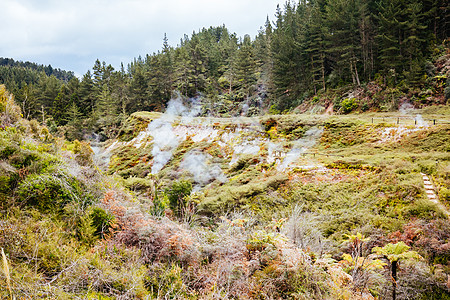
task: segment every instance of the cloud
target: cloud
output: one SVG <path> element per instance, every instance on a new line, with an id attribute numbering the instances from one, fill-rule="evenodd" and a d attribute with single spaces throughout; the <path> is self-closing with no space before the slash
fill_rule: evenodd
<path id="1" fill-rule="evenodd" d="M 13 58 L 19 60 L 27 60 L 75 71 L 79 74 L 83 74 L 91 68 L 96 58 L 103 60 L 117 68 L 122 61 L 126 65 L 135 57 L 156 52 L 161 49 L 163 36 L 166 32 L 171 45 L 176 46 L 182 37 L 204 27 L 226 25 L 229 30 L 241 36 L 248 34 L 255 36 L 259 28 L 264 24 L 266 15 L 273 16 L 277 3 L 285 1 L 273 0 L 164 0 L 82 0 L 72 1 L 62 0 L 58 1 L 52 0 L 37 1 L 27 0 L 2 0 L 2 18 L 0 18 L 0 34 L 2 41 L 0 48 L 0 56 Z"/>

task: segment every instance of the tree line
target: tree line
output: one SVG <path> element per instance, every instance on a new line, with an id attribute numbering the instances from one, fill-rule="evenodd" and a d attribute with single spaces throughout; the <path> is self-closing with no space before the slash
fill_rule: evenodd
<path id="1" fill-rule="evenodd" d="M 243 114 L 257 114 L 270 107 L 275 111 L 285 111 L 293 108 L 309 97 L 337 88 L 359 86 L 376 79 L 390 86 L 401 85 L 420 86 L 433 72 L 431 61 L 441 47 L 448 48 L 450 21 L 450 4 L 444 0 L 316 0 L 308 1 L 302 0 L 297 2 L 289 1 L 282 7 L 278 6 L 273 22 L 268 19 L 254 39 L 247 35 L 242 38 L 231 32 L 224 26 L 205 28 L 189 36 L 185 35 L 176 47 L 171 47 L 165 35 L 161 51 L 138 58 L 117 70 L 105 62 L 97 60 L 92 69 L 80 78 L 75 77 L 73 73 L 29 63 L 16 62 L 11 59 L 0 59 L 0 83 L 4 83 L 16 96 L 26 118 L 35 118 L 57 126 L 67 126 L 70 137 L 80 135 L 80 124 L 92 131 L 100 132 L 107 137 L 112 137 L 129 114 L 141 110 L 162 111 L 170 98 L 176 93 L 186 97 L 200 96 L 204 114 L 217 116 Z"/>

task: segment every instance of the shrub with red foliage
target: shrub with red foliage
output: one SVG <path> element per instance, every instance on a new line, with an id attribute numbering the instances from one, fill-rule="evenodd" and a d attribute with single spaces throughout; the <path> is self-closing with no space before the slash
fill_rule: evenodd
<path id="1" fill-rule="evenodd" d="M 182 226 L 167 218 L 158 219 L 154 219 L 149 215 L 141 211 L 136 206 L 130 205 L 133 203 L 120 198 L 126 196 L 113 191 L 108 191 L 101 201 L 104 207 L 116 216 L 116 230 L 114 234 L 113 240 L 129 247 L 134 247 L 140 250 L 142 259 L 146 263 L 164 259 L 177 258 L 180 262 L 190 264 L 196 263 L 198 252 L 194 244 L 194 239 L 191 233 Z"/>
<path id="2" fill-rule="evenodd" d="M 438 219 L 430 221 L 420 220 L 415 220 L 405 225 L 402 232 L 398 231 L 392 233 L 389 237 L 392 242 L 396 242 L 403 241 L 408 245 L 416 249 L 431 263 L 437 263 L 445 265 L 450 263 L 450 221 L 442 219 Z"/>

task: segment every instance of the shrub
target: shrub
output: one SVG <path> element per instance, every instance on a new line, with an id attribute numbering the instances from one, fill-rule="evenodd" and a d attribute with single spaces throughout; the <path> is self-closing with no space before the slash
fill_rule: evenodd
<path id="1" fill-rule="evenodd" d="M 355 100 L 355 98 L 345 98 L 345 99 L 341 101 L 340 106 L 341 104 L 341 109 L 345 114 L 349 113 L 354 110 L 358 107 L 358 105 Z"/>
<path id="2" fill-rule="evenodd" d="M 183 271 L 181 267 L 175 264 L 169 265 L 167 266 L 156 264 L 149 271 L 145 278 L 145 286 L 147 290 L 151 291 L 155 299 L 188 299 L 188 291 L 187 286 L 183 282 L 182 271 Z"/>
<path id="3" fill-rule="evenodd" d="M 105 233 L 109 232 L 109 230 L 114 223 L 115 219 L 115 217 L 111 214 L 103 209 L 98 207 L 94 207 L 90 213 L 90 217 L 92 224 L 93 228 L 95 229 L 94 234 L 101 238 L 103 238 L 105 234 Z"/>
<path id="4" fill-rule="evenodd" d="M 450 189 L 446 188 L 447 187 L 442 187 L 439 191 L 439 198 L 443 201 L 445 201 L 450 202 Z"/>
<path id="5" fill-rule="evenodd" d="M 14 186 L 19 176 L 17 170 L 12 166 L 6 162 L 0 162 L 0 192 L 9 192 Z"/>
<path id="6" fill-rule="evenodd" d="M 16 192 L 19 202 L 36 208 L 41 211 L 52 212 L 61 212 L 65 205 L 74 201 L 79 202 L 89 200 L 87 199 L 82 199 L 83 193 L 80 182 L 73 178 L 61 172 L 57 173 L 37 175 L 36 174 L 28 176 L 19 186 Z"/>
<path id="7" fill-rule="evenodd" d="M 21 111 L 19 106 L 14 103 L 14 97 L 6 89 L 4 85 L 0 85 L 0 127 L 5 127 L 10 126 L 17 122 L 21 117 Z"/>
<path id="8" fill-rule="evenodd" d="M 406 216 L 417 217 L 424 219 L 433 219 L 437 216 L 444 217 L 443 213 L 440 210 L 437 205 L 433 203 L 428 200 L 419 199 L 412 205 L 405 208 L 404 213 Z"/>
<path id="9" fill-rule="evenodd" d="M 181 180 L 173 183 L 170 187 L 165 190 L 165 194 L 166 194 L 169 200 L 169 205 L 172 210 L 177 216 L 181 216 L 185 207 L 187 203 L 187 197 L 191 194 L 192 186 L 191 182 L 183 180 Z"/>
<path id="10" fill-rule="evenodd" d="M 96 238 L 97 237 L 93 234 L 96 232 L 96 228 L 94 228 L 93 224 L 93 220 L 89 214 L 84 214 L 84 215 L 80 217 L 77 221 L 77 229 L 76 231 L 78 240 L 84 244 L 91 246 L 95 242 Z"/>
<path id="11" fill-rule="evenodd" d="M 437 165 L 436 161 L 426 160 L 419 162 L 418 167 L 419 165 L 420 171 L 421 172 L 427 174 L 434 174 L 436 173 Z"/>
<path id="12" fill-rule="evenodd" d="M 445 92 L 445 99 L 448 101 L 450 98 L 450 75 L 447 79 L 446 83 Z"/>
<path id="13" fill-rule="evenodd" d="M 74 147 L 73 151 L 76 155 L 76 161 L 81 165 L 85 166 L 89 166 L 93 164 L 93 151 L 90 146 L 89 142 L 75 140 L 74 143 Z"/>

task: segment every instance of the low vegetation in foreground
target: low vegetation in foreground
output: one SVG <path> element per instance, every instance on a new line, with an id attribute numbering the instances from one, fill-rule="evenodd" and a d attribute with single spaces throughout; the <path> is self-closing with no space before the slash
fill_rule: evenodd
<path id="1" fill-rule="evenodd" d="M 173 117 L 168 124 L 163 114 L 139 112 L 132 115 L 125 124 L 117 140 L 110 140 L 94 151 L 87 142 L 70 142 L 52 135 L 45 126 L 23 119 L 10 94 L 1 86 L 0 93 L 0 206 L 0 245 L 2 249 L 1 298 L 22 299 L 372 299 L 449 299 L 450 224 L 448 220 L 450 173 L 448 107 L 442 106 L 411 112 L 400 119 L 398 114 L 366 114 L 341 116 L 303 115 L 266 116 L 241 120 Z M 432 178 L 438 205 L 427 197 L 422 173 Z M 162 141 L 147 129 L 154 126 L 173 134 L 175 143 L 168 143 L 169 135 Z M 422 116 L 429 126 L 417 127 L 417 114 Z M 172 155 L 165 161 L 161 158 L 167 151 Z M 97 164 L 100 159 L 107 160 L 106 164 Z"/>

